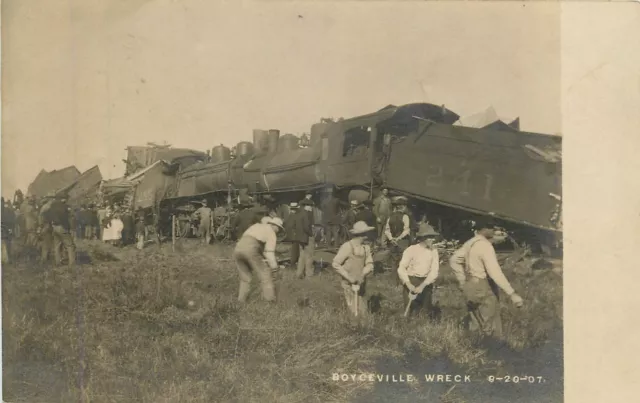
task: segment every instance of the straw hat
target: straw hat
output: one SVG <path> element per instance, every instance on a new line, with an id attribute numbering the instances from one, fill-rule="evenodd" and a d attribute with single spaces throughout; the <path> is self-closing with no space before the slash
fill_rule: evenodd
<path id="1" fill-rule="evenodd" d="M 350 205 L 353 207 L 358 207 L 360 206 L 360 202 L 357 200 L 355 199 L 350 201 Z"/>
<path id="2" fill-rule="evenodd" d="M 266 222 L 266 223 L 274 225 L 284 230 L 283 223 L 282 219 L 278 217 L 268 217 L 268 219 L 264 221 Z"/>
<path id="3" fill-rule="evenodd" d="M 408 204 L 408 200 L 407 197 L 403 196 L 398 196 L 393 198 L 392 203 L 396 205 L 406 205 Z"/>
<path id="4" fill-rule="evenodd" d="M 349 230 L 350 233 L 356 235 L 366 233 L 375 230 L 375 228 L 367 225 L 365 221 L 359 221 L 354 224 L 352 229 Z"/>
<path id="5" fill-rule="evenodd" d="M 316 204 L 311 200 L 307 199 L 303 199 L 300 203 L 301 206 L 313 206 Z"/>
<path id="6" fill-rule="evenodd" d="M 439 233 L 430 225 L 426 223 L 420 223 L 416 235 L 416 237 L 420 238 L 429 237 L 434 237 L 439 235 Z"/>
<path id="7" fill-rule="evenodd" d="M 299 208 L 299 204 L 296 202 L 291 202 L 289 206 L 291 208 Z"/>

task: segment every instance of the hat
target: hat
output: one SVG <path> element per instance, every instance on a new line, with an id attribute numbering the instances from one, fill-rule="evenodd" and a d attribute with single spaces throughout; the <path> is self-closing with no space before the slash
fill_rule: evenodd
<path id="1" fill-rule="evenodd" d="M 300 205 L 296 202 L 291 202 L 289 206 L 291 208 L 298 208 L 299 206 Z"/>
<path id="2" fill-rule="evenodd" d="M 392 203 L 398 205 L 405 205 L 408 203 L 408 199 L 404 196 L 398 196 L 394 198 L 393 197 Z"/>
<path id="3" fill-rule="evenodd" d="M 474 220 L 475 222 L 474 227 L 477 231 L 478 230 L 485 228 L 489 228 L 490 229 L 495 227 L 496 223 L 494 219 L 490 217 L 481 217 L 479 218 Z"/>
<path id="4" fill-rule="evenodd" d="M 420 238 L 425 237 L 434 236 L 438 236 L 439 234 L 432 226 L 426 223 L 420 223 L 418 229 L 418 230 L 415 236 Z"/>
<path id="5" fill-rule="evenodd" d="M 300 203 L 301 206 L 314 206 L 314 202 L 311 200 L 307 199 L 303 199 Z"/>
<path id="6" fill-rule="evenodd" d="M 360 202 L 356 199 L 350 201 L 350 205 L 353 207 L 356 207 L 360 205 Z"/>
<path id="7" fill-rule="evenodd" d="M 265 221 L 264 219 L 265 223 L 275 225 L 280 228 L 284 230 L 283 223 L 282 219 L 278 217 L 270 217 L 266 220 Z"/>
<path id="8" fill-rule="evenodd" d="M 375 228 L 367 225 L 365 221 L 359 221 L 354 224 L 352 229 L 349 230 L 350 233 L 355 235 L 360 234 L 361 234 L 375 230 Z"/>

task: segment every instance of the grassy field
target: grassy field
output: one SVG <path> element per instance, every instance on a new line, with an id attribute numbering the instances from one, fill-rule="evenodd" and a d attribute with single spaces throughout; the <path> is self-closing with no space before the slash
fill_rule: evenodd
<path id="1" fill-rule="evenodd" d="M 235 302 L 238 282 L 229 246 L 200 246 L 194 242 L 182 243 L 174 253 L 170 245 L 150 246 L 141 252 L 131 248 L 120 249 L 93 242 L 80 244 L 81 260 L 92 260 L 72 270 L 66 267 L 49 269 L 16 265 L 3 268 L 3 393 L 5 402 L 352 402 L 398 401 L 469 402 L 562 402 L 562 279 L 557 270 L 526 271 L 527 260 L 506 273 L 527 304 L 520 311 L 503 302 L 503 319 L 507 338 L 506 345 L 492 344 L 467 334 L 457 326 L 464 313 L 463 302 L 449 268 L 442 268 L 435 299 L 442 312 L 440 320 L 404 319 L 400 290 L 389 272 L 372 276 L 368 289 L 374 314 L 367 318 L 352 319 L 346 313 L 337 276 L 329 267 L 312 279 L 297 280 L 289 269 L 277 274 L 277 305 L 263 304 L 256 281 L 248 304 L 242 308 Z M 332 373 L 414 374 L 419 380 L 412 383 L 333 381 Z M 423 373 L 468 374 L 474 380 L 471 384 L 425 383 Z M 543 376 L 543 382 L 502 384 L 486 382 L 487 375 Z"/>

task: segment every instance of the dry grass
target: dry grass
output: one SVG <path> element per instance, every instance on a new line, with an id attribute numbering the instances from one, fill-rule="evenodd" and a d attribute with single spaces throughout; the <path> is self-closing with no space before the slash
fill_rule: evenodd
<path id="1" fill-rule="evenodd" d="M 277 281 L 279 303 L 274 306 L 263 304 L 256 286 L 249 304 L 241 308 L 236 302 L 237 276 L 230 260 L 231 248 L 219 246 L 203 248 L 188 242 L 172 254 L 170 245 L 152 246 L 140 252 L 132 248 L 121 250 L 94 243 L 80 245 L 95 261 L 90 265 L 83 265 L 73 272 L 63 266 L 46 272 L 35 267 L 14 266 L 3 269 L 3 305 L 4 397 L 5 401 L 54 402 L 78 401 L 81 396 L 87 402 L 347 402 L 375 395 L 376 383 L 331 381 L 332 372 L 358 373 L 367 372 L 387 373 L 408 372 L 435 372 L 430 363 L 439 360 L 460 373 L 481 374 L 489 368 L 509 368 L 511 356 L 546 343 L 551 332 L 561 328 L 562 279 L 553 272 L 520 276 L 513 281 L 529 305 L 519 312 L 504 303 L 503 313 L 509 354 L 497 357 L 481 342 L 465 333 L 456 325 L 464 312 L 461 298 L 447 269 L 435 294 L 442 311 L 442 320 L 429 324 L 423 319 L 408 321 L 404 317 L 400 291 L 388 274 L 377 275 L 370 281 L 369 294 L 379 296 L 379 311 L 367 319 L 354 320 L 346 315 L 336 275 L 325 270 L 321 275 L 306 281 L 295 280 L 292 272 L 284 270 Z M 448 385 L 438 396 L 443 403 L 464 401 Z M 404 385 L 418 397 L 431 393 L 424 384 Z"/>

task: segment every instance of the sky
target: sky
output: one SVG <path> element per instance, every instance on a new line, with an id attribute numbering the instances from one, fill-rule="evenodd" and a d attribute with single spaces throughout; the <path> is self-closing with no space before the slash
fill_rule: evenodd
<path id="1" fill-rule="evenodd" d="M 442 104 L 461 115 L 474 114 L 492 105 L 501 116 L 520 117 L 522 130 L 550 133 L 561 132 L 560 81 L 560 9 L 558 4 L 415 2 L 219 2 L 199 0 L 4 0 L 2 11 L 3 92 L 2 131 L 2 195 L 10 195 L 18 186 L 24 190 L 41 169 L 52 170 L 75 164 L 81 172 L 97 164 L 105 178 L 114 178 L 123 175 L 126 145 L 143 145 L 150 141 L 205 151 L 221 143 L 229 146 L 251 138 L 252 129 L 273 129 L 300 134 L 322 117 L 351 117 L 375 111 L 387 105 L 420 102 Z"/>

